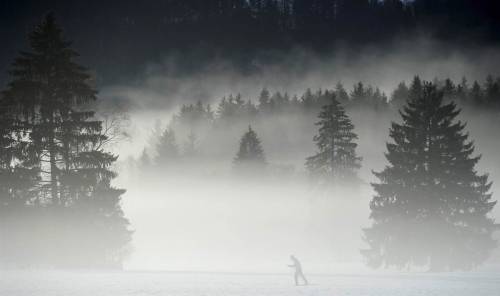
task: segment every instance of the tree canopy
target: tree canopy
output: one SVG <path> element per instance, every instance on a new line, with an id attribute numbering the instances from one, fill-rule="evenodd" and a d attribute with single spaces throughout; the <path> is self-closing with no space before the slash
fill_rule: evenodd
<path id="1" fill-rule="evenodd" d="M 388 143 L 386 156 L 388 163 L 384 170 L 374 173 L 380 182 L 372 184 L 376 193 L 370 204 L 373 226 L 365 230 L 365 238 L 370 248 L 363 252 L 371 266 L 395 266 L 401 268 L 412 266 L 427 266 L 431 271 L 465 270 L 473 268 L 483 262 L 497 243 L 492 236 L 496 224 L 489 215 L 495 205 L 490 192 L 491 185 L 486 174 L 480 174 L 475 170 L 480 157 L 475 155 L 474 145 L 465 131 L 465 124 L 456 120 L 460 112 L 454 102 L 444 103 L 443 94 L 433 83 L 415 81 L 413 89 L 419 89 L 418 94 L 411 97 L 401 114 L 402 123 L 393 123 L 389 133 L 393 142 Z"/>

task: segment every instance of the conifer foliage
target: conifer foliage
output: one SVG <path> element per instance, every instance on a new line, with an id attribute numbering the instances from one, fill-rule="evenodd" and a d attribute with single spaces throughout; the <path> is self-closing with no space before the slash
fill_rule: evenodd
<path id="1" fill-rule="evenodd" d="M 234 160 L 234 165 L 235 169 L 245 171 L 249 171 L 260 170 L 264 169 L 266 165 L 266 161 L 264 153 L 261 142 L 256 133 L 249 125 L 248 131 L 242 136 L 240 143 L 239 149 L 236 156 Z"/>
<path id="2" fill-rule="evenodd" d="M 120 205 L 120 200 L 124 190 L 115 188 L 110 184 L 117 174 L 110 169 L 118 157 L 104 150 L 108 136 L 103 131 L 101 121 L 95 119 L 94 111 L 88 105 L 96 100 L 96 92 L 90 85 L 90 77 L 85 68 L 76 63 L 77 53 L 70 47 L 71 43 L 64 39 L 62 31 L 57 25 L 53 16 L 49 13 L 29 36 L 31 51 L 22 53 L 13 63 L 11 73 L 12 79 L 7 88 L 3 93 L 2 106 L 11 113 L 1 113 L 2 148 L 10 152 L 3 155 L 2 169 L 9 170 L 14 184 L 26 184 L 22 195 L 12 196 L 22 208 L 17 209 L 19 215 L 26 215 L 25 219 L 41 228 L 41 233 L 53 233 L 45 237 L 35 234 L 36 227 L 29 229 L 30 242 L 25 241 L 21 251 L 30 264 L 67 267 L 82 266 L 94 266 L 119 267 L 131 235 Z M 29 175 L 33 187 L 24 181 Z M 8 192 L 23 192 L 11 188 Z M 19 254 L 14 253 L 1 256 L 14 256 Z"/>
<path id="3" fill-rule="evenodd" d="M 329 104 L 323 106 L 319 115 L 319 120 L 316 124 L 319 128 L 318 134 L 313 138 L 319 151 L 314 155 L 306 159 L 306 167 L 313 176 L 319 177 L 319 179 L 328 183 L 334 180 L 352 180 L 356 175 L 356 170 L 360 168 L 361 158 L 357 156 L 356 151 L 357 144 L 354 142 L 358 138 L 354 130 L 354 126 L 349 118 L 346 114 L 344 109 L 336 99 L 335 95 L 331 95 Z"/>
<path id="4" fill-rule="evenodd" d="M 165 129 L 160 138 L 156 148 L 157 152 L 156 163 L 161 166 L 164 165 L 169 165 L 179 158 L 179 148 L 176 139 L 175 133 L 171 127 Z"/>
<path id="5" fill-rule="evenodd" d="M 401 113 L 402 124 L 393 123 L 390 131 L 391 143 L 387 144 L 386 158 L 389 163 L 383 171 L 374 173 L 380 181 L 372 185 L 376 193 L 370 204 L 373 225 L 364 232 L 369 248 L 363 252 L 370 265 L 377 267 L 382 265 L 402 268 L 412 266 L 423 266 L 435 271 L 460 270 L 473 268 L 485 260 L 492 249 L 496 246 L 496 241 L 491 237 L 496 224 L 488 216 L 495 204 L 489 191 L 491 186 L 486 175 L 478 174 L 475 167 L 481 157 L 474 156 L 474 145 L 468 138 L 464 124 L 456 119 L 460 112 L 454 103 L 443 104 L 443 94 L 434 84 L 423 82 L 420 91 L 412 91 L 419 96 L 412 97 Z"/>

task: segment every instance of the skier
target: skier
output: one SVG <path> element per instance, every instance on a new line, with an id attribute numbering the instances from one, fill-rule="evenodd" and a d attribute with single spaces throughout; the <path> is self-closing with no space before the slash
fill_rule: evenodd
<path id="1" fill-rule="evenodd" d="M 290 259 L 291 259 L 293 263 L 292 265 L 288 265 L 288 267 L 293 268 L 295 268 L 295 272 L 294 276 L 295 284 L 297 287 L 299 284 L 299 278 L 302 278 L 304 285 L 308 285 L 308 282 L 303 273 L 301 264 L 297 258 L 293 255 L 290 255 Z"/>

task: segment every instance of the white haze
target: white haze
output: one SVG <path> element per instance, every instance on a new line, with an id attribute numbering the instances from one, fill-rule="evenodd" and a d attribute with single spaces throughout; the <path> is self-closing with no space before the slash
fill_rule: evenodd
<path id="1" fill-rule="evenodd" d="M 187 173 L 175 169 L 155 174 L 142 174 L 128 165 L 127 161 L 132 157 L 138 157 L 147 145 L 156 122 L 160 119 L 164 128 L 181 104 L 195 103 L 198 99 L 215 107 L 221 96 L 241 93 L 244 99 L 256 100 L 261 89 L 265 87 L 272 91 L 287 91 L 290 95 L 301 94 L 307 89 L 333 88 L 340 80 L 349 91 L 355 82 L 362 81 L 389 93 L 400 81 L 410 81 L 414 75 L 419 75 L 424 79 L 451 78 L 457 82 L 464 76 L 471 80 L 483 81 L 488 73 L 498 75 L 500 70 L 500 50 L 472 48 L 460 51 L 447 50 L 443 44 L 422 40 L 394 45 L 391 50 L 366 49 L 362 52 L 335 51 L 327 58 L 320 58 L 306 51 L 296 49 L 278 64 L 266 64 L 256 60 L 254 64 L 257 71 L 252 74 L 243 73 L 234 66 L 222 59 L 189 76 L 177 75 L 182 69 L 176 69 L 175 57 L 167 58 L 164 64 L 150 64 L 141 80 L 130 86 L 110 86 L 101 91 L 101 99 L 118 99 L 129 103 L 131 123 L 129 130 L 131 140 L 115 147 L 121 161 L 120 176 L 116 184 L 128 190 L 123 199 L 124 210 L 135 232 L 133 239 L 133 251 L 126 263 L 127 269 L 278 272 L 287 272 L 288 255 L 294 254 L 302 260 L 306 271 L 319 272 L 365 270 L 359 250 L 364 247 L 361 229 L 370 225 L 368 204 L 373 194 L 368 182 L 374 181 L 371 171 L 382 169 L 385 164 L 384 152 L 391 120 L 399 120 L 395 115 L 356 111 L 351 114 L 360 138 L 358 152 L 364 158 L 360 176 L 366 182 L 358 189 L 339 189 L 324 194 L 309 186 L 304 175 L 304 159 L 313 153 L 314 117 L 298 123 L 296 118 L 281 117 L 256 124 L 255 130 L 262 140 L 267 159 L 273 167 L 292 167 L 294 172 L 281 177 L 277 173 L 267 181 L 242 182 L 231 177 L 231 162 L 245 127 L 237 127 L 215 141 L 206 139 L 214 158 Z M 500 160 L 496 154 L 500 143 L 497 126 L 499 122 L 493 114 L 489 118 L 469 111 L 461 117 L 469 122 L 468 129 L 477 146 L 477 152 L 484 154 L 478 170 L 490 173 L 494 192 L 500 192 Z M 497 253 L 485 266 L 495 265 L 499 262 Z M 500 211 L 498 205 L 493 215 L 500 221 Z M 289 123 L 297 129 L 281 128 Z"/>

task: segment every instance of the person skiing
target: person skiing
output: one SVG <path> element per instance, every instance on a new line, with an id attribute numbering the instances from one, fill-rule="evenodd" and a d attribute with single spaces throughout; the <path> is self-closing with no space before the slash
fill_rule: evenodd
<path id="1" fill-rule="evenodd" d="M 293 268 L 295 268 L 294 278 L 295 282 L 295 285 L 298 286 L 299 284 L 299 278 L 303 279 L 304 285 L 308 285 L 308 282 L 306 278 L 303 273 L 301 264 L 297 258 L 293 255 L 290 255 L 290 258 L 294 264 L 288 265 L 288 267 Z"/>

